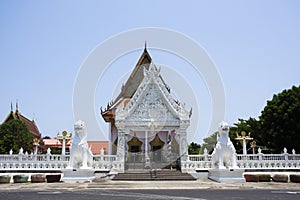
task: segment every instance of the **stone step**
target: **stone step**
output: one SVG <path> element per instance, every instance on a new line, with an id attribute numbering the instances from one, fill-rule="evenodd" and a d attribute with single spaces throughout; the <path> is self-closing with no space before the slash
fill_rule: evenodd
<path id="1" fill-rule="evenodd" d="M 164 171 L 140 172 L 136 172 L 138 173 L 132 172 L 120 173 L 115 176 L 112 180 L 196 180 L 194 177 L 189 174 L 178 171 L 172 170 L 167 171 L 162 170 Z"/>

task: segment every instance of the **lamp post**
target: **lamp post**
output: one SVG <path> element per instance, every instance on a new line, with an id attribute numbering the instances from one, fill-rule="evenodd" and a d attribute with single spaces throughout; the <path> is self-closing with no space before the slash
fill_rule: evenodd
<path id="1" fill-rule="evenodd" d="M 249 140 L 253 140 L 254 139 L 250 137 L 250 132 L 249 135 L 248 134 L 247 136 L 245 131 L 242 131 L 240 136 L 237 132 L 236 134 L 237 136 L 238 137 L 234 139 L 237 140 L 241 141 L 240 142 L 243 146 L 243 155 L 247 155 L 247 151 L 246 146 Z"/>
<path id="2" fill-rule="evenodd" d="M 68 133 L 70 134 L 68 135 L 67 131 L 63 131 L 62 134 L 58 133 L 57 135 L 57 139 L 59 140 L 62 145 L 62 155 L 65 156 L 66 143 L 70 140 L 71 140 L 72 136 L 72 133 Z"/>

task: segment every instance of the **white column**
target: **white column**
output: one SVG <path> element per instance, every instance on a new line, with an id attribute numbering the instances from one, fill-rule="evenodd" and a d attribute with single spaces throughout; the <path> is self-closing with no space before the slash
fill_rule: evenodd
<path id="1" fill-rule="evenodd" d="M 65 156 L 66 140 L 64 137 L 62 140 L 62 156 Z"/>
<path id="2" fill-rule="evenodd" d="M 125 161 L 125 143 L 126 145 L 125 139 L 126 139 L 125 135 L 125 131 L 123 130 L 119 130 L 118 133 L 118 140 L 117 153 L 117 157 L 119 161 Z"/>
<path id="3" fill-rule="evenodd" d="M 112 153 L 112 146 L 114 141 L 113 140 L 112 142 L 113 138 L 111 131 L 111 123 L 110 121 L 108 129 L 108 135 L 109 133 L 108 137 L 109 139 L 108 143 L 109 141 L 108 148 L 108 155 L 111 155 Z"/>
<path id="4" fill-rule="evenodd" d="M 181 161 L 186 161 L 186 160 L 188 156 L 188 146 L 187 141 L 186 132 L 185 130 L 181 130 L 179 131 L 180 145 L 179 143 L 180 147 L 180 151 Z"/>
<path id="5" fill-rule="evenodd" d="M 246 144 L 246 138 L 243 138 L 243 155 L 247 155 Z"/>
<path id="6" fill-rule="evenodd" d="M 145 133 L 145 154 L 148 155 L 148 130 L 146 130 Z"/>
<path id="7" fill-rule="evenodd" d="M 38 148 L 39 144 L 36 144 L 35 146 L 35 150 L 34 154 L 37 155 L 38 153 Z"/>

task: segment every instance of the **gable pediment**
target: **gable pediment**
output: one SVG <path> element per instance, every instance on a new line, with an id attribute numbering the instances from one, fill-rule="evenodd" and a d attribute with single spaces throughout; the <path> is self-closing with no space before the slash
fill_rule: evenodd
<path id="1" fill-rule="evenodd" d="M 127 104 L 122 104 L 116 111 L 116 121 L 120 120 L 125 122 L 126 121 L 132 125 L 139 120 L 139 126 L 143 122 L 145 126 L 148 122 L 154 123 L 158 126 L 177 126 L 183 121 L 189 121 L 190 113 L 185 109 L 184 105 L 178 103 L 174 99 L 169 92 L 164 83 L 159 73 L 160 71 L 155 65 L 151 63 L 148 69 L 144 68 L 144 77 L 136 92 Z"/>
<path id="2" fill-rule="evenodd" d="M 131 113 L 126 119 L 129 120 L 134 120 L 132 121 L 138 120 L 151 121 L 160 122 L 165 121 L 163 122 L 170 121 L 179 121 L 179 118 L 172 113 L 169 109 L 165 102 L 166 101 L 161 94 L 159 90 L 157 85 L 154 83 L 150 83 L 147 87 L 142 96 L 142 97 L 135 107 L 135 108 Z"/>

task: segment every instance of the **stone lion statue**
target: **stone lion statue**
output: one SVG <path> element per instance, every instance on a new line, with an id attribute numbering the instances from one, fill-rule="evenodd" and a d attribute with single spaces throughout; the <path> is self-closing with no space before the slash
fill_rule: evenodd
<path id="1" fill-rule="evenodd" d="M 219 135 L 218 137 L 216 146 L 212 154 L 212 167 L 221 169 L 230 168 L 237 168 L 236 161 L 236 150 L 229 137 L 229 125 L 225 122 L 221 122 L 219 125 L 218 131 Z"/>
<path id="2" fill-rule="evenodd" d="M 85 126 L 84 122 L 80 120 L 75 123 L 74 127 L 75 131 L 75 134 L 72 140 L 72 142 L 70 150 L 70 157 L 69 164 L 68 168 L 87 168 L 92 166 L 93 156 L 92 152 L 91 151 L 88 146 L 87 139 L 87 135 L 84 130 Z"/>

